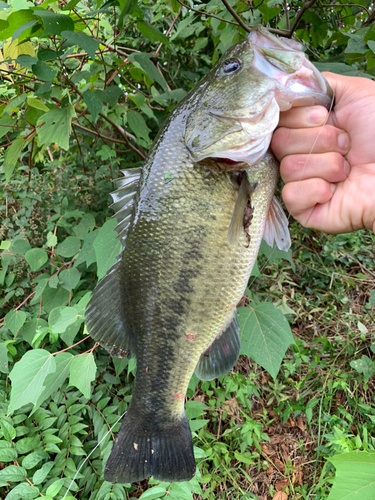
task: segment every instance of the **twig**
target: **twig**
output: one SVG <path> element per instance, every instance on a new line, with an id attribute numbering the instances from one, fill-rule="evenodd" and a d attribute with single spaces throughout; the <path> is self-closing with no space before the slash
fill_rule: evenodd
<path id="1" fill-rule="evenodd" d="M 29 157 L 28 166 L 28 179 L 26 184 L 27 186 L 26 192 L 30 191 L 29 190 L 29 184 L 31 180 L 31 163 L 33 150 L 34 144 L 34 136 L 31 143 L 31 145 Z"/>
<path id="2" fill-rule="evenodd" d="M 104 114 L 103 113 L 99 113 L 99 117 L 100 116 L 106 121 L 112 125 L 120 134 L 125 139 L 127 146 L 135 152 L 143 160 L 147 159 L 146 158 L 146 157 L 141 151 L 131 144 L 128 138 L 128 134 L 122 127 L 118 125 L 109 118 Z"/>
<path id="3" fill-rule="evenodd" d="M 71 346 L 68 347 L 64 349 L 54 353 L 52 353 L 52 355 L 56 355 L 69 350 L 83 342 L 89 338 L 90 337 L 89 335 L 87 336 Z"/>
<path id="4" fill-rule="evenodd" d="M 287 30 L 289 31 L 290 29 L 290 23 L 288 7 L 287 2 L 288 1 L 284 0 L 284 7 L 286 19 Z"/>
<path id="5" fill-rule="evenodd" d="M 166 34 L 168 37 L 177 21 L 177 20 L 181 14 L 183 5 L 181 5 L 176 17 L 173 19 L 172 23 L 169 28 Z M 161 42 L 155 53 L 156 56 L 158 56 L 160 50 L 163 44 L 163 42 Z"/>
<path id="6" fill-rule="evenodd" d="M 82 159 L 82 166 L 84 174 L 86 174 L 86 168 L 84 160 L 84 156 L 83 156 L 79 141 L 74 127 L 73 126 L 73 131 L 76 141 L 80 154 L 80 155 Z"/>
<path id="7" fill-rule="evenodd" d="M 97 132 L 96 131 L 83 126 L 77 123 L 72 123 L 72 125 L 79 128 L 96 136 L 104 140 L 105 140 L 119 144 L 127 145 L 128 144 L 124 141 L 123 141 L 106 136 Z"/>
<path id="8" fill-rule="evenodd" d="M 238 26 L 238 23 L 232 22 L 219 17 L 212 14 L 209 14 L 203 11 L 195 9 L 185 4 L 180 0 L 177 0 L 180 5 L 188 9 L 189 10 L 196 12 L 207 17 L 211 17 L 219 20 L 229 24 L 236 25 Z"/>
<path id="9" fill-rule="evenodd" d="M 291 27 L 286 36 L 289 38 L 291 38 L 299 23 L 306 10 L 307 10 L 318 0 L 308 0 L 310 1 L 305 1 L 303 5 L 300 10 L 296 13 L 295 19 Z"/>
<path id="10" fill-rule="evenodd" d="M 369 16 L 370 16 L 370 12 L 369 11 L 365 6 L 358 4 L 322 4 L 322 7 L 357 7 L 362 9 L 366 11 Z"/>
<path id="11" fill-rule="evenodd" d="M 243 22 L 241 18 L 234 10 L 227 1 L 228 0 L 222 0 L 222 2 L 225 6 L 226 8 L 231 14 L 238 23 L 245 31 L 250 32 L 253 30 Z"/>

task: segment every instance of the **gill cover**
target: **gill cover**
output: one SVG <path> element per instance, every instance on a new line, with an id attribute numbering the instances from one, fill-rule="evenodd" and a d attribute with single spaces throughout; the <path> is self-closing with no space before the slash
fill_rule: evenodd
<path id="1" fill-rule="evenodd" d="M 200 161 L 206 158 L 223 158 L 252 165 L 258 162 L 268 150 L 272 135 L 279 121 L 279 113 L 292 107 L 319 104 L 329 107 L 332 97 L 332 92 L 326 80 L 305 56 L 299 43 L 292 40 L 276 37 L 260 26 L 256 26 L 246 39 L 228 50 L 222 57 L 221 62 L 205 78 L 211 82 L 201 96 L 198 104 L 187 119 L 185 141 L 193 161 Z"/>

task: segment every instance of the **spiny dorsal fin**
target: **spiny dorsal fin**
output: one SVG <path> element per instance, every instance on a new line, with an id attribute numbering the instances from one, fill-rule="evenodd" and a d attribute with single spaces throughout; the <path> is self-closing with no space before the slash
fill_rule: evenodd
<path id="1" fill-rule="evenodd" d="M 291 245 L 291 241 L 288 226 L 288 221 L 281 205 L 275 196 L 273 196 L 266 222 L 263 238 L 270 247 L 273 247 L 274 240 L 276 242 L 277 246 L 280 250 L 287 251 Z"/>
<path id="2" fill-rule="evenodd" d="M 116 230 L 123 249 L 125 246 L 127 233 L 132 216 L 135 199 L 138 188 L 139 180 L 141 173 L 141 168 L 131 168 L 133 169 L 122 170 L 123 175 L 124 176 L 114 181 L 118 188 L 111 194 L 114 202 L 111 207 L 115 212 L 113 217 L 117 219 L 118 225 L 116 226 Z"/>

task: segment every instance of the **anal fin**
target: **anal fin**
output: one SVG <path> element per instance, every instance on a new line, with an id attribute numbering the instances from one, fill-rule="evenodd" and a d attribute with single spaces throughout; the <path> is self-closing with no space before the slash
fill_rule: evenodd
<path id="1" fill-rule="evenodd" d="M 121 277 L 120 269 L 121 259 L 119 259 L 110 269 L 93 291 L 89 302 L 86 309 L 85 320 L 89 335 L 110 353 L 110 354 L 119 358 L 129 357 L 129 353 L 132 349 L 132 342 L 131 335 L 127 328 L 126 316 L 122 299 L 121 288 Z"/>
<path id="2" fill-rule="evenodd" d="M 235 317 L 230 324 L 221 334 L 217 336 L 212 344 L 201 356 L 195 369 L 195 374 L 202 380 L 212 380 L 220 376 L 225 374 L 231 370 L 237 361 L 240 351 L 241 344 L 239 334 L 239 327 L 237 319 Z"/>

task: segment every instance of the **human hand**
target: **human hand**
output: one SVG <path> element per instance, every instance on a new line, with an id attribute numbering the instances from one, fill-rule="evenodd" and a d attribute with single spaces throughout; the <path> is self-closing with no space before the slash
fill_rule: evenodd
<path id="1" fill-rule="evenodd" d="M 365 78 L 343 76 L 330 73 L 323 73 L 335 93 L 335 104 L 326 124 L 328 111 L 321 106 L 293 108 L 287 112 L 281 113 L 279 127 L 275 132 L 270 146 L 280 163 L 280 172 L 285 185 L 282 192 L 283 199 L 288 210 L 302 225 L 333 234 L 350 232 L 363 228 L 372 229 L 375 233 L 375 82 Z"/>

